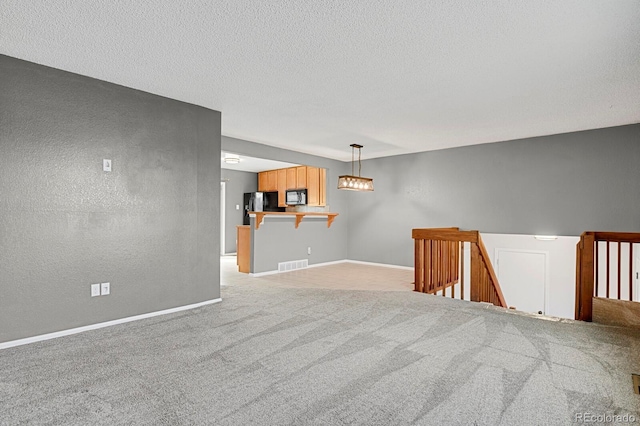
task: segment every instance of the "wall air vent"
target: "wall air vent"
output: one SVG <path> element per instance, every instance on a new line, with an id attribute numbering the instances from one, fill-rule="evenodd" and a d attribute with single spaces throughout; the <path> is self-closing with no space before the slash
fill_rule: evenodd
<path id="1" fill-rule="evenodd" d="M 298 269 L 308 268 L 308 259 L 303 259 L 305 260 L 298 260 L 286 262 L 282 262 L 278 263 L 278 272 L 286 272 Z"/>

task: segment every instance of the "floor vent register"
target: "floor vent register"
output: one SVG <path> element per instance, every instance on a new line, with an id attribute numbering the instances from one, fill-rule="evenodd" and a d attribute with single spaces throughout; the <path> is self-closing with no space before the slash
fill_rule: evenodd
<path id="1" fill-rule="evenodd" d="M 307 268 L 308 266 L 308 259 L 303 259 L 305 260 L 298 260 L 278 263 L 278 272 L 285 272 L 294 270 L 299 269 Z"/>

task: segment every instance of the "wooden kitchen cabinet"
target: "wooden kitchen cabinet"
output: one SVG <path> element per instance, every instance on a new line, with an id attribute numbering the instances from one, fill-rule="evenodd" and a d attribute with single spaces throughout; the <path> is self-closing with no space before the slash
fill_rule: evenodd
<path id="1" fill-rule="evenodd" d="M 277 170 L 272 170 L 258 173 L 258 191 L 265 192 L 273 192 L 278 190 L 277 181 Z"/>
<path id="2" fill-rule="evenodd" d="M 263 192 L 261 191 L 266 191 L 267 185 L 267 171 L 258 173 L 258 191 Z"/>
<path id="3" fill-rule="evenodd" d="M 267 187 L 266 192 L 272 191 L 276 191 L 278 190 L 277 181 L 277 170 L 272 170 L 267 172 Z"/>
<path id="4" fill-rule="evenodd" d="M 291 189 L 307 189 L 307 205 L 312 206 L 326 206 L 326 169 L 309 166 L 298 166 L 289 168 L 266 171 L 258 173 L 258 191 L 267 192 L 278 191 L 278 205 L 281 207 L 286 207 L 286 190 Z"/>
<path id="5" fill-rule="evenodd" d="M 278 207 L 286 207 L 286 200 L 287 180 L 287 169 L 279 169 L 275 172 L 277 172 L 277 180 L 278 202 Z"/>
<path id="6" fill-rule="evenodd" d="M 307 188 L 307 166 L 298 166 L 300 167 L 296 167 L 297 181 L 297 187 L 293 189 L 298 189 Z"/>
<path id="7" fill-rule="evenodd" d="M 286 169 L 286 189 L 297 189 L 297 168 L 293 167 Z"/>
<path id="8" fill-rule="evenodd" d="M 307 204 L 310 206 L 319 206 L 320 196 L 319 168 L 315 167 L 307 167 Z"/>

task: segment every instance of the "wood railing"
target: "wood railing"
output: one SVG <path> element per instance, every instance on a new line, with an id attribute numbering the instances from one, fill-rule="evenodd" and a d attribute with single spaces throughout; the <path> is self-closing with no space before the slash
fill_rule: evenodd
<path id="1" fill-rule="evenodd" d="M 441 292 L 444 297 L 448 294 L 453 298 L 465 299 L 465 283 L 464 248 L 465 242 L 471 243 L 469 300 L 479 302 L 488 302 L 500 307 L 507 307 L 506 303 L 485 247 L 478 231 L 461 231 L 457 228 L 428 228 L 426 229 L 412 229 L 412 236 L 415 246 L 414 270 L 415 278 L 415 291 L 433 294 Z M 458 288 L 458 296 L 455 295 Z"/>
<path id="2" fill-rule="evenodd" d="M 634 281 L 634 243 L 640 243 L 640 233 L 602 232 L 584 232 L 581 236 L 576 248 L 576 283 L 575 320 L 592 321 L 593 317 L 593 297 L 631 301 L 638 300 L 638 295 L 634 293 L 633 285 Z M 612 253 L 614 259 L 615 267 L 611 266 Z M 623 262 L 627 268 L 622 268 Z M 610 248 L 613 243 L 614 249 Z"/>

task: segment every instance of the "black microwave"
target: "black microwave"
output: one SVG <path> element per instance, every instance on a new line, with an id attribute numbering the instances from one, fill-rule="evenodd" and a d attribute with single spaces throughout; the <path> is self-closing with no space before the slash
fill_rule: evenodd
<path id="1" fill-rule="evenodd" d="M 286 193 L 285 203 L 288 205 L 307 205 L 307 189 L 295 189 L 293 190 L 287 190 Z"/>

